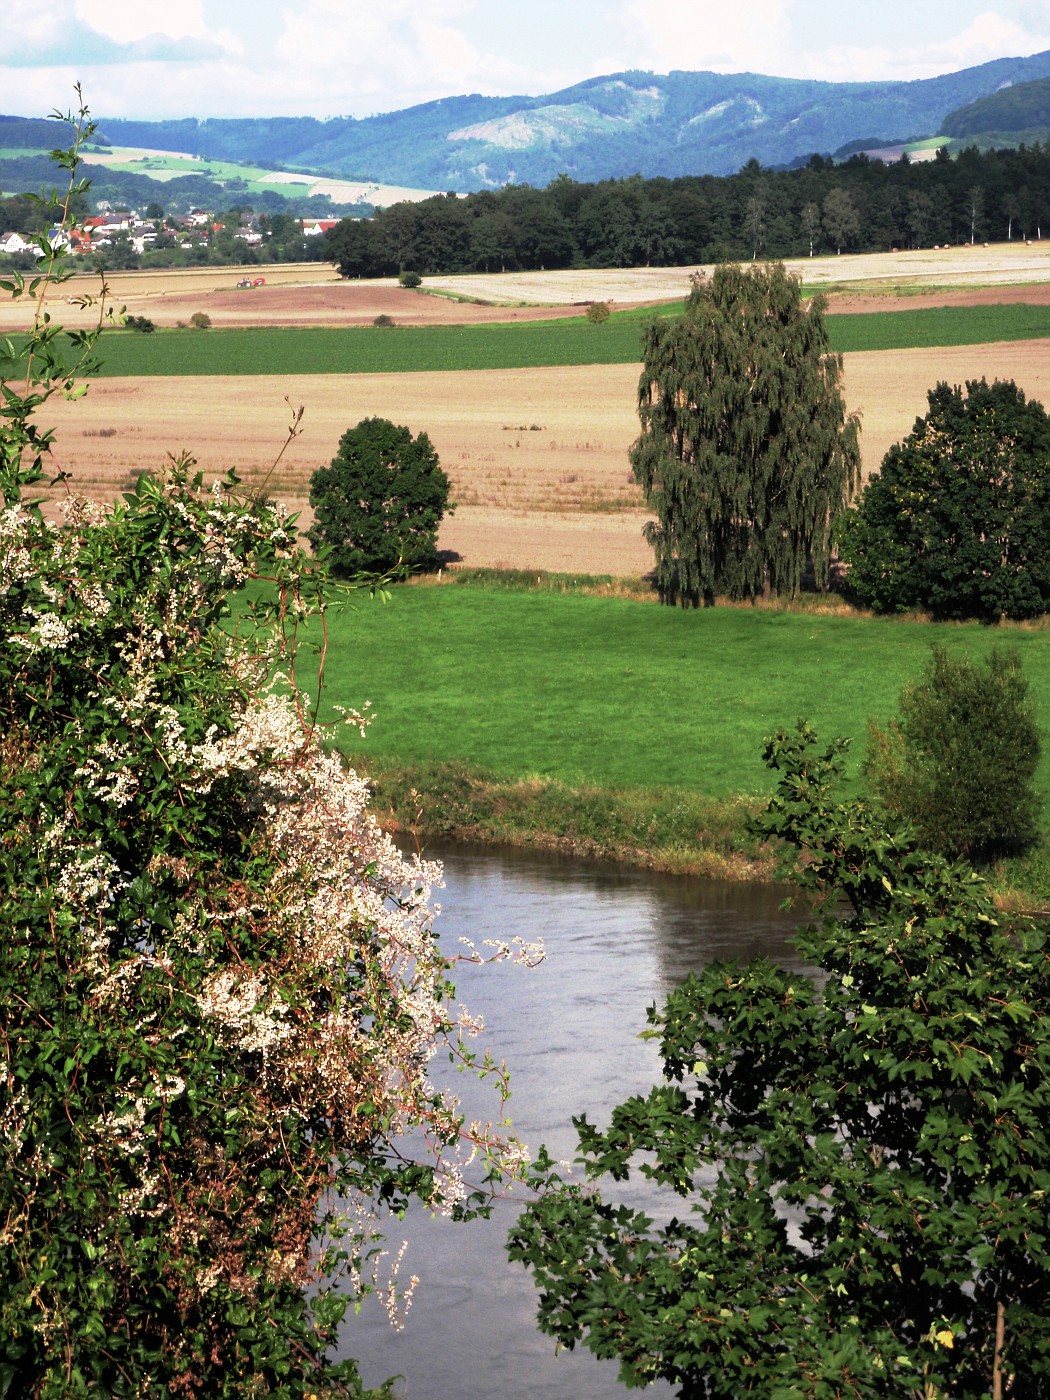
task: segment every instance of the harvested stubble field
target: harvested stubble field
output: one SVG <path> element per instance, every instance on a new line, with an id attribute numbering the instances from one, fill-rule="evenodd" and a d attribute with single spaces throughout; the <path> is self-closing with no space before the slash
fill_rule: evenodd
<path id="1" fill-rule="evenodd" d="M 170 456 L 189 451 L 210 477 L 232 466 L 249 482 L 260 482 L 282 446 L 292 407 L 305 406 L 301 433 L 288 447 L 266 489 L 308 519 L 308 484 L 311 471 L 330 460 L 342 431 L 367 416 L 380 415 L 428 432 L 451 479 L 459 508 L 442 526 L 440 547 L 465 564 L 627 575 L 644 573 L 652 559 L 641 533 L 646 514 L 628 468 L 627 451 L 636 433 L 637 364 L 399 375 L 206 377 L 99 379 L 83 401 L 58 405 L 48 419 L 57 429 L 56 462 L 86 494 L 110 497 Z M 216 325 L 363 324 L 384 312 L 405 324 L 520 318 L 550 318 L 556 302 L 566 314 L 579 314 L 579 302 L 597 298 L 635 304 L 682 296 L 687 289 L 689 268 L 432 280 L 491 302 L 535 298 L 533 307 L 481 306 L 408 292 L 388 283 L 342 283 L 325 267 L 263 268 L 267 285 L 250 291 L 234 291 L 238 270 L 121 275 L 114 286 L 114 301 L 165 326 L 206 309 Z M 914 306 L 1050 302 L 1050 245 L 818 260 L 800 266 L 808 285 L 830 287 L 831 311 L 883 310 Z M 926 390 L 941 379 L 956 383 L 983 376 L 1015 379 L 1029 396 L 1050 404 L 1050 355 L 1046 341 L 847 354 L 844 377 L 848 405 L 862 413 L 864 469 L 870 472 L 926 408 Z M 7 306 L 0 314 L 0 330 L 20 328 Z M 56 318 L 72 325 L 69 305 L 54 307 Z"/>

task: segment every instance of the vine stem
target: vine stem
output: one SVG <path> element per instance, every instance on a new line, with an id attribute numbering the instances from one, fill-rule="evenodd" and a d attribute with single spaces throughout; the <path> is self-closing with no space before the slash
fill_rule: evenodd
<path id="1" fill-rule="evenodd" d="M 996 1322 L 995 1343 L 992 1374 L 992 1400 L 1002 1400 L 1003 1392 L 1002 1357 L 1005 1340 L 1005 1307 L 1001 1300 L 997 1302 L 996 1313 Z"/>

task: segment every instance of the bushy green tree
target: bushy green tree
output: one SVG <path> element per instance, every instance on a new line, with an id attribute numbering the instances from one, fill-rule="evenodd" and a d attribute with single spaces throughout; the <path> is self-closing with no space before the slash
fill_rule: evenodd
<path id="1" fill-rule="evenodd" d="M 639 400 L 641 434 L 631 450 L 632 469 L 656 518 L 645 530 L 655 552 L 655 581 L 664 601 L 692 605 L 713 603 L 717 594 L 751 600 L 768 593 L 798 595 L 810 560 L 818 586 L 826 586 L 832 524 L 850 499 L 859 467 L 856 419 L 846 412 L 840 388 L 841 358 L 831 354 L 819 299 L 804 307 L 800 283 L 779 264 L 746 268 L 724 264 L 710 278 L 696 277 L 682 317 L 655 319 L 646 330 Z"/>
<path id="2" fill-rule="evenodd" d="M 450 484 L 426 432 L 413 436 L 409 428 L 372 416 L 343 434 L 331 465 L 318 469 L 311 478 L 310 499 L 315 518 L 308 537 L 316 549 L 326 548 L 329 567 L 336 577 L 350 577 L 365 573 L 419 572 L 437 567 L 436 536 L 444 514 L 454 508 L 449 505 Z"/>
<path id="3" fill-rule="evenodd" d="M 863 804 L 833 802 L 829 785 L 839 773 L 841 744 L 820 750 L 806 725 L 769 742 L 766 758 L 781 776 L 760 830 L 804 855 L 792 872 L 801 889 L 822 901 L 819 924 L 798 938 L 799 953 L 817 975 L 777 969 L 766 962 L 710 965 L 649 1013 L 664 1065 L 664 1082 L 616 1107 L 607 1129 L 577 1120 L 585 1177 L 624 1180 L 634 1170 L 669 1192 L 663 1225 L 585 1182 L 566 1180 L 548 1158 L 537 1166 L 538 1195 L 511 1232 L 510 1255 L 532 1270 L 540 1292 L 539 1326 L 560 1343 L 616 1360 L 628 1386 L 664 1377 L 684 1400 L 739 1400 L 744 1396 L 871 1400 L 1039 1400 L 1050 1392 L 1050 969 L 1043 930 L 1002 919 L 974 871 L 921 850 L 909 833 L 894 833 Z"/>
<path id="4" fill-rule="evenodd" d="M 37 285 L 12 290 L 38 299 L 16 383 L 0 374 L 0 1323 L 0 1393 L 12 1400 L 79 1400 L 83 1397 L 362 1397 L 356 1363 L 329 1357 L 341 1319 L 379 1284 L 392 1310 L 405 1289 L 376 1274 L 382 1217 L 416 1199 L 462 1216 L 485 1206 L 492 1183 L 521 1165 L 521 1148 L 494 1128 L 464 1122 L 455 1100 L 432 1085 L 427 1064 L 439 1050 L 487 1072 L 465 1040 L 478 1029 L 459 1020 L 449 963 L 435 940 L 430 894 L 440 867 L 400 854 L 374 821 L 365 784 L 328 748 L 307 697 L 294 685 L 295 626 L 325 604 L 324 576 L 297 547 L 295 521 L 267 502 L 240 499 L 234 475 L 210 489 L 182 461 L 109 507 L 69 494 L 51 521 L 36 500 L 51 443 L 33 416 L 55 391 L 75 395 L 77 367 L 95 349 L 96 331 L 65 337 L 43 309 L 53 263 Z M 479 1176 L 471 1184 L 465 1169 L 478 1151 Z M 81 130 L 68 162 L 75 174 Z"/>
<path id="5" fill-rule="evenodd" d="M 838 549 L 849 568 L 848 585 L 857 600 L 881 613 L 923 608 L 937 618 L 1026 619 L 1050 609 L 1050 420 L 1040 402 L 1029 400 L 1013 381 L 967 381 L 965 389 L 942 382 L 928 392 L 928 413 L 916 421 L 911 434 L 885 454 L 880 473 L 872 478 L 842 524 Z"/>
<path id="6" fill-rule="evenodd" d="M 885 727 L 872 720 L 865 771 L 877 800 L 894 819 L 910 821 L 927 849 L 980 862 L 1030 846 L 1038 834 L 1041 803 L 1033 785 L 1041 748 L 1039 730 L 1017 653 L 992 652 L 985 664 L 976 664 L 965 656 L 952 657 L 938 645 L 922 679 L 904 687 L 899 702 L 900 714 Z"/>

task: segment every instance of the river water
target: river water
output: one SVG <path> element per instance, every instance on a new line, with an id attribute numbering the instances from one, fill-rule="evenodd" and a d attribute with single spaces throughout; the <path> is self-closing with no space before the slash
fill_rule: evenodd
<path id="1" fill-rule="evenodd" d="M 789 941 L 801 917 L 782 911 L 783 889 L 615 871 L 533 854 L 454 848 L 426 852 L 446 863 L 438 926 L 446 953 L 455 954 L 459 939 L 544 939 L 547 960 L 534 970 L 505 964 L 481 968 L 461 963 L 456 980 L 459 999 L 486 1022 L 484 1041 L 510 1067 L 512 1095 L 508 1108 L 516 1133 L 533 1148 L 544 1142 L 556 1159 L 572 1159 L 576 1144 L 571 1118 L 585 1112 L 592 1121 L 604 1125 L 614 1104 L 656 1082 L 661 1067 L 655 1046 L 639 1039 L 649 1007 L 704 963 L 723 958 L 746 960 L 762 954 L 790 968 L 802 966 Z M 540 1335 L 534 1325 L 537 1292 L 524 1268 L 508 1264 L 502 1247 L 516 1207 L 503 1201 L 488 1221 L 456 1223 L 421 1212 L 387 1224 L 386 1239 L 393 1250 L 408 1239 L 401 1275 L 421 1278 L 402 1332 L 393 1331 L 377 1298 L 369 1297 L 343 1330 L 343 1353 L 357 1356 L 368 1385 L 398 1374 L 404 1400 L 472 1400 L 498 1394 L 541 1400 L 620 1400 L 628 1393 L 617 1383 L 615 1363 L 596 1361 L 588 1351 L 555 1353 L 553 1340 Z M 468 1116 L 491 1117 L 497 1104 L 474 1099 L 473 1082 L 463 1076 L 453 1083 L 469 1106 Z M 644 1204 L 645 1196 L 611 1182 L 608 1197 Z M 661 1382 L 645 1394 L 669 1398 L 674 1389 Z"/>

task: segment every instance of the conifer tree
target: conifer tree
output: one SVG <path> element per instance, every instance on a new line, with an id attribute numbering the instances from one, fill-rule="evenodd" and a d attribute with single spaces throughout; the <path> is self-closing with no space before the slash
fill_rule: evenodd
<path id="1" fill-rule="evenodd" d="M 831 524 L 848 503 L 858 478 L 858 418 L 847 413 L 840 388 L 841 358 L 830 353 L 820 297 L 804 307 L 799 280 L 788 275 L 781 263 L 747 268 L 721 264 L 710 279 L 696 275 L 683 317 L 656 319 L 647 327 L 638 402 L 642 433 L 630 451 L 633 470 L 657 519 L 645 528 L 656 555 L 655 579 L 663 601 L 686 605 L 713 604 L 716 594 L 750 600 L 773 593 L 797 596 L 810 558 L 818 587 L 827 587 Z"/>

